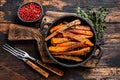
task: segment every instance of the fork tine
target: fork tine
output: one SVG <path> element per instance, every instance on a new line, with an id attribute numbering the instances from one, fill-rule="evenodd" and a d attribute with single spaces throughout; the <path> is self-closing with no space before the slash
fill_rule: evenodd
<path id="1" fill-rule="evenodd" d="M 14 51 L 10 49 L 6 46 L 3 45 L 2 48 L 9 52 L 15 56 L 17 56 Z"/>
<path id="2" fill-rule="evenodd" d="M 2 46 L 4 47 L 4 49 L 11 53 L 15 55 L 15 56 L 20 55 L 18 56 L 23 56 L 19 53 L 21 52 L 19 52 L 7 44 L 6 44 Z M 20 54 L 15 54 L 18 53 Z M 6 48 L 7 49 L 5 49 L 5 48 Z"/>
<path id="3" fill-rule="evenodd" d="M 3 45 L 2 48 L 7 51 L 11 53 L 13 55 L 17 57 L 18 59 L 22 59 L 22 56 L 17 54 L 15 54 L 19 52 L 15 52 L 13 48 L 13 50 L 7 46 L 5 45 Z"/>
<path id="4" fill-rule="evenodd" d="M 14 51 L 14 52 L 20 53 L 17 55 L 23 56 L 24 54 L 20 52 L 15 48 L 14 48 L 7 44 L 3 45 L 9 48 L 9 49 Z M 15 54 L 16 54 L 17 53 L 15 53 Z"/>
<path id="5" fill-rule="evenodd" d="M 14 49 L 14 48 L 7 44 L 5 44 L 3 45 L 14 51 L 18 51 Z"/>
<path id="6" fill-rule="evenodd" d="M 26 52 L 20 49 L 16 48 L 14 48 L 22 53 L 20 54 L 25 54 Z"/>

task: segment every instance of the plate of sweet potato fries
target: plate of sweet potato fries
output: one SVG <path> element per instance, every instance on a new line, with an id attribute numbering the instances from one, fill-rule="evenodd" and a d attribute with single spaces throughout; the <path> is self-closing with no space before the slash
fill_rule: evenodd
<path id="1" fill-rule="evenodd" d="M 58 19 L 54 22 L 51 25 L 48 29 L 45 39 L 46 43 L 46 48 L 47 52 L 51 58 L 59 64 L 67 67 L 71 67 L 80 65 L 84 63 L 95 53 L 96 45 L 96 34 L 94 28 L 85 20 L 84 19 L 74 15 L 70 15 L 68 16 L 64 16 Z"/>

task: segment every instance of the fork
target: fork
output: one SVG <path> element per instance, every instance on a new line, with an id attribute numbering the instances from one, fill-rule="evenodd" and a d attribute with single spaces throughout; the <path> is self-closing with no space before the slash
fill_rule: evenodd
<path id="1" fill-rule="evenodd" d="M 39 67 L 31 61 L 30 60 L 19 55 L 18 54 L 22 53 L 16 49 L 5 43 L 6 44 L 2 45 L 2 48 L 7 51 L 11 53 L 13 55 L 17 57 L 17 58 L 22 60 L 27 64 L 38 72 L 42 75 L 47 78 L 49 75 L 49 73 L 44 70 L 43 69 Z"/>
<path id="2" fill-rule="evenodd" d="M 2 46 L 5 48 L 7 48 L 7 51 L 9 48 L 9 51 L 14 52 L 14 54 L 18 55 L 18 56 L 26 59 L 30 59 L 39 64 L 39 65 L 52 72 L 55 74 L 60 75 L 58 76 L 63 76 L 64 72 L 58 69 L 51 66 L 47 64 L 45 64 L 39 60 L 38 60 L 33 57 L 32 57 L 26 52 L 20 49 L 11 47 L 10 45 L 6 44 Z"/>

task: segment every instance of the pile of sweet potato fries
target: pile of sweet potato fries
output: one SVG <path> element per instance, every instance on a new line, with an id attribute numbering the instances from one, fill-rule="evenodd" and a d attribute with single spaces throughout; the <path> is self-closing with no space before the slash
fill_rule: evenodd
<path id="1" fill-rule="evenodd" d="M 90 27 L 89 26 L 81 25 L 81 21 L 77 19 L 78 20 L 75 20 L 71 22 L 68 23 L 68 22 L 61 23 L 51 28 L 50 31 L 51 34 L 48 37 L 47 36 L 45 40 L 48 41 L 50 38 L 51 44 L 48 48 L 48 49 L 52 55 L 56 58 L 64 59 L 66 60 L 70 60 L 74 61 L 79 62 L 83 61 L 81 57 L 82 56 L 84 56 L 85 57 L 91 50 L 94 45 L 90 40 L 90 38 L 94 37 L 93 36 L 93 32 L 92 32 Z"/>

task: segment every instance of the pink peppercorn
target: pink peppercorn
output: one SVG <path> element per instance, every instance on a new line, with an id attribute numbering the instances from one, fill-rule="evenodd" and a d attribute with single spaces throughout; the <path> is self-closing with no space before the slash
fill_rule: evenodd
<path id="1" fill-rule="evenodd" d="M 21 19 L 28 21 L 32 21 L 38 19 L 41 15 L 42 12 L 40 11 L 42 11 L 40 6 L 37 4 L 33 2 L 32 2 L 28 4 L 26 4 L 19 9 L 19 13 L 18 13 Z"/>

